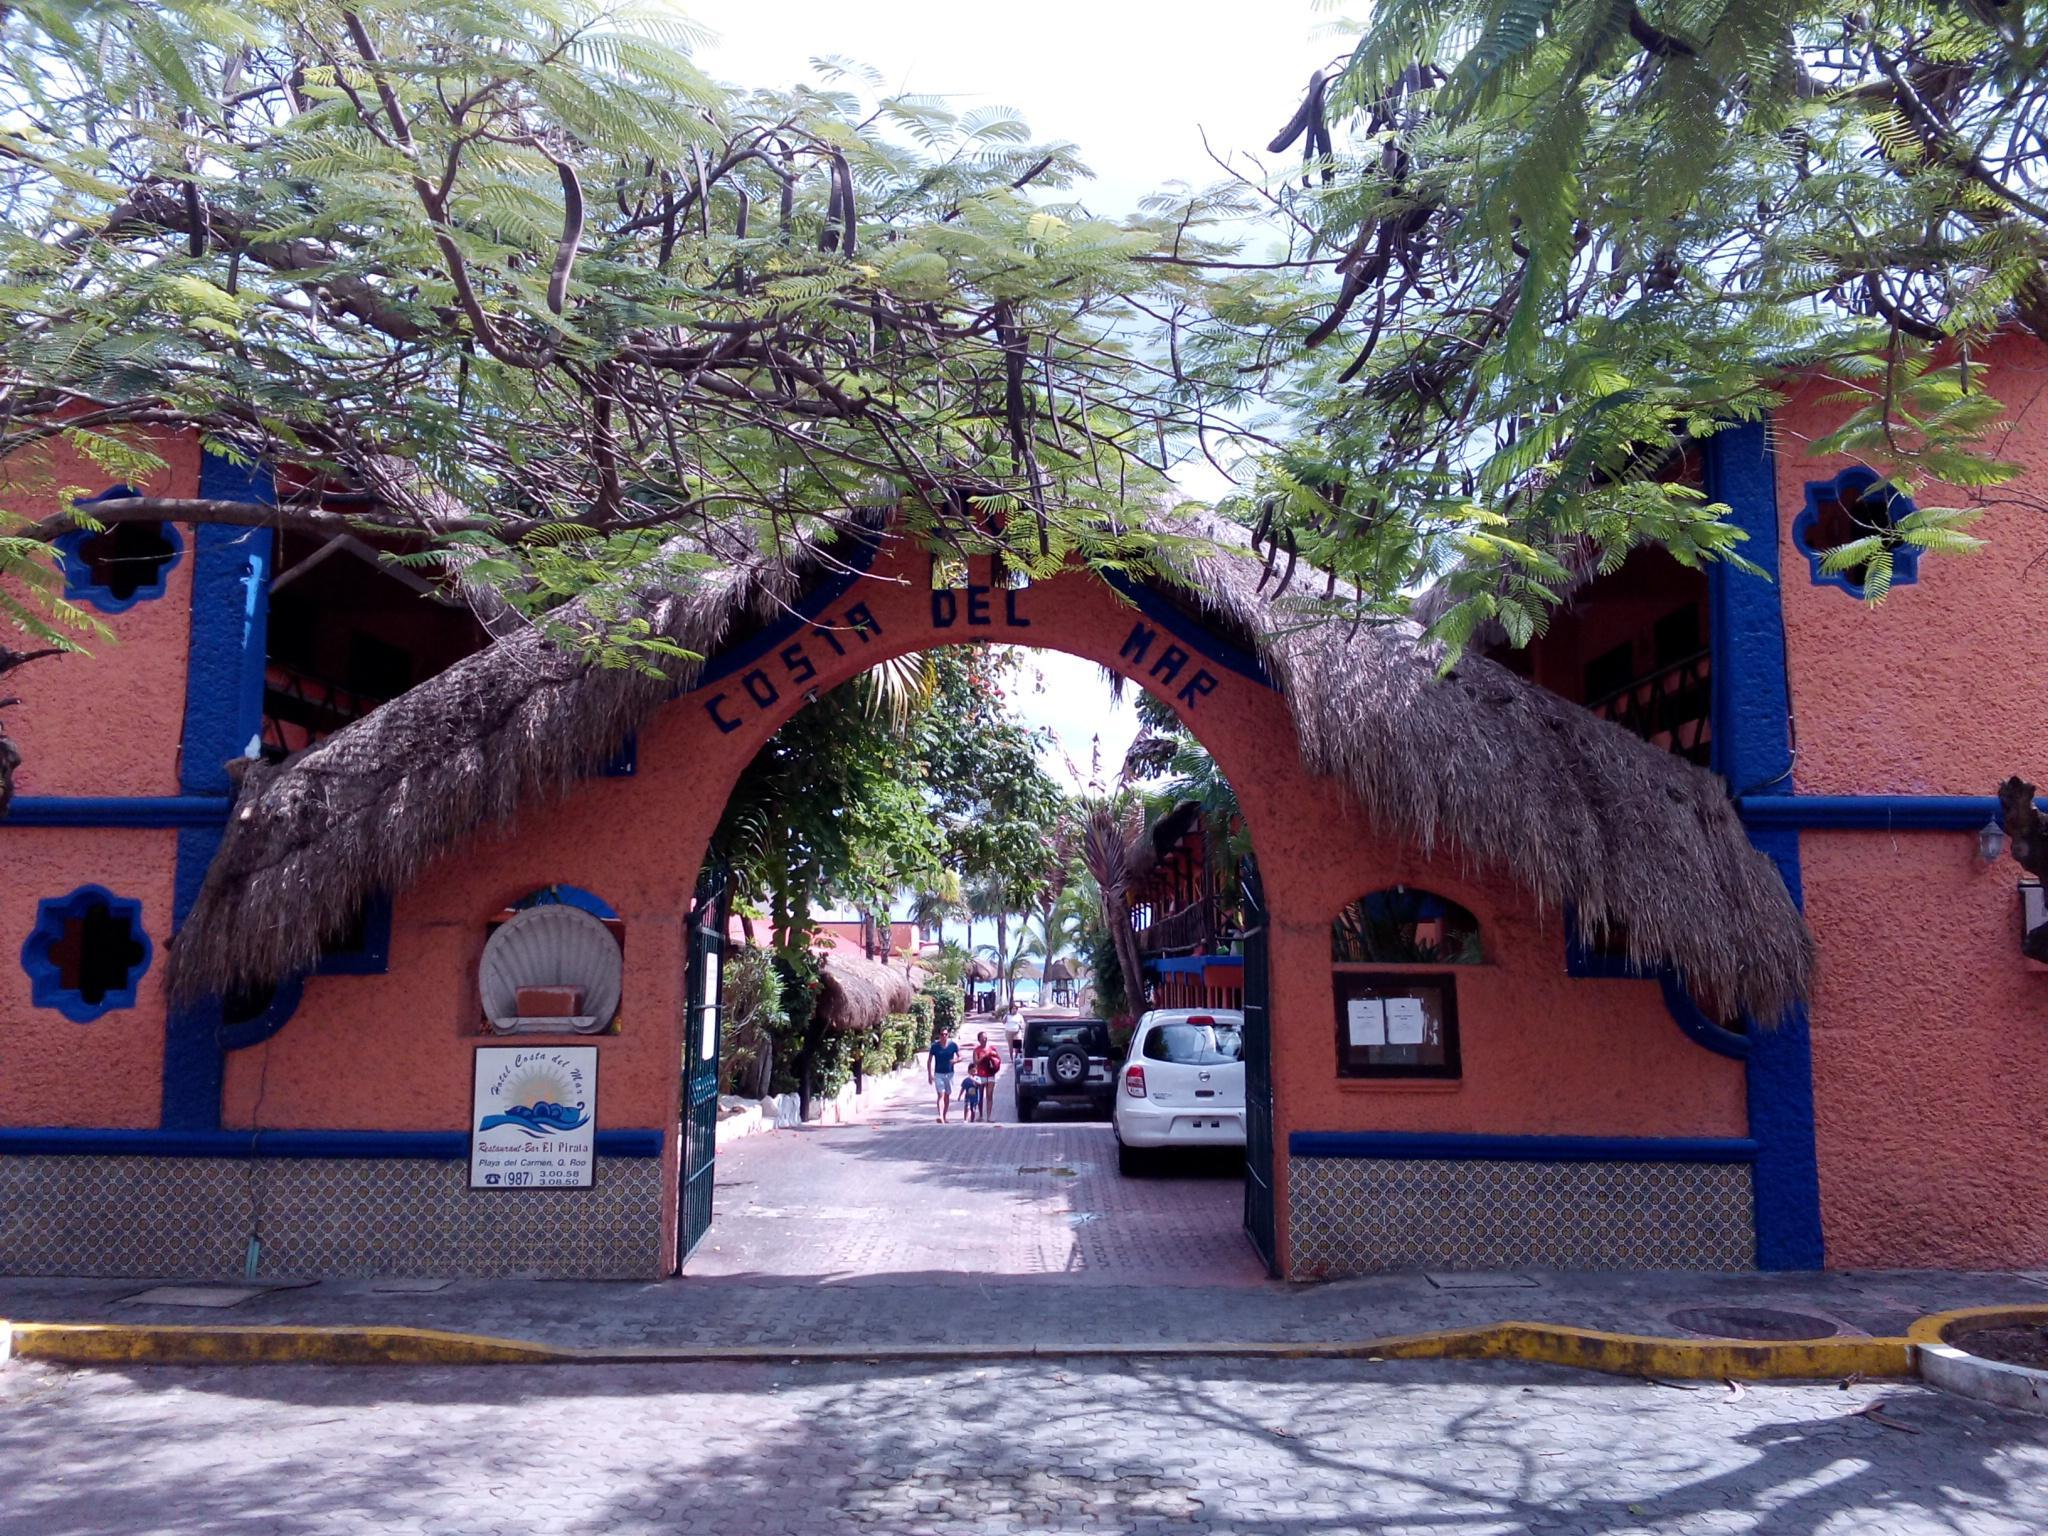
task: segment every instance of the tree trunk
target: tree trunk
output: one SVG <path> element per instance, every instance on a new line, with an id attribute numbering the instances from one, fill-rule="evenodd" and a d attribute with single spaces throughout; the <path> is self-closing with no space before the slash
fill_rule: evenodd
<path id="1" fill-rule="evenodd" d="M 996 958 L 999 988 L 1006 1003 L 1013 1001 L 1013 988 L 1014 982 L 1009 961 L 1006 914 L 999 912 L 995 915 L 996 935 Z"/>

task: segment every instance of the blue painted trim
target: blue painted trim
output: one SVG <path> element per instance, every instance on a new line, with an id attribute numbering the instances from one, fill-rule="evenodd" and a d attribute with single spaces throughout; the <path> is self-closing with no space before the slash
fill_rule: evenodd
<path id="1" fill-rule="evenodd" d="M 618 913 L 603 899 L 582 888 L 566 884 L 554 884 L 540 889 L 512 903 L 512 909 L 519 910 L 546 905 L 565 905 L 588 912 L 604 920 L 618 921 Z"/>
<path id="2" fill-rule="evenodd" d="M 1576 979 L 1649 979 L 1655 975 L 1632 962 L 1626 956 L 1595 950 L 1586 941 L 1578 928 L 1575 910 L 1568 904 L 1564 912 L 1564 927 L 1566 948 L 1565 963 L 1566 975 Z"/>
<path id="3" fill-rule="evenodd" d="M 272 576 L 274 535 L 270 529 L 201 525 L 195 535 L 195 563 L 180 785 L 186 794 L 227 795 L 233 791 L 227 767 L 228 760 L 252 755 L 261 735 L 269 585 Z M 268 469 L 235 465 L 210 450 L 202 455 L 199 493 L 203 498 L 272 503 L 276 500 Z"/>
<path id="4" fill-rule="evenodd" d="M 96 884 L 84 884 L 60 898 L 42 898 L 38 903 L 36 920 L 20 950 L 21 963 L 31 982 L 31 1005 L 55 1010 L 73 1023 L 89 1024 L 109 1012 L 134 1007 L 140 984 L 153 959 L 153 946 L 143 919 L 143 904 L 139 899 L 123 898 Z M 129 974 L 127 987 L 105 993 L 99 1003 L 87 1003 L 81 994 L 65 985 L 58 965 L 49 956 L 50 949 L 62 938 L 65 926 L 92 906 L 104 904 L 111 916 L 125 918 L 142 951 L 139 962 Z"/>
<path id="5" fill-rule="evenodd" d="M 1808 558 L 1812 585 L 1833 585 L 1860 600 L 1866 595 L 1863 585 L 1842 572 L 1828 573 L 1821 568 L 1827 551 L 1814 548 L 1808 541 L 1825 503 L 1849 499 L 1851 490 L 1858 501 L 1880 485 L 1880 477 L 1864 467 L 1847 468 L 1828 481 L 1804 483 L 1804 507 L 1795 517 L 1790 531 L 1796 547 Z M 1893 572 L 1891 586 L 1916 585 L 1920 548 L 1909 544 L 1898 544 L 1892 551 Z M 1910 497 L 1893 490 L 1887 498 L 1887 510 L 1894 523 L 1917 509 Z"/>
<path id="6" fill-rule="evenodd" d="M 848 547 L 835 546 L 831 552 L 843 567 L 811 586 L 784 616 L 733 647 L 707 657 L 699 673 L 684 691 L 692 691 L 736 674 L 759 661 L 823 617 L 826 610 L 850 593 L 871 567 L 880 549 L 880 534 L 856 534 Z"/>
<path id="7" fill-rule="evenodd" d="M 227 796 L 182 795 L 178 796 L 18 796 L 12 802 L 0 826 L 166 828 L 224 825 L 232 806 Z"/>
<path id="8" fill-rule="evenodd" d="M 64 597 L 84 602 L 104 613 L 114 614 L 127 611 L 141 602 L 163 597 L 170 573 L 186 552 L 183 536 L 175 524 L 167 521 L 158 526 L 172 549 L 171 555 L 158 570 L 155 581 L 138 587 L 128 598 L 118 598 L 96 583 L 82 552 L 84 543 L 100 536 L 82 528 L 63 535 L 52 542 L 64 577 Z M 136 497 L 139 493 L 127 485 L 116 485 L 92 497 L 75 499 L 74 506 L 88 506 L 101 501 Z"/>
<path id="9" fill-rule="evenodd" d="M 1708 496 L 1729 506 L 1731 522 L 1747 535 L 1743 553 L 1770 578 L 1762 581 L 1717 562 L 1709 567 L 1713 704 L 1712 763 L 1740 804 L 1752 797 L 1794 795 L 1791 712 L 1779 569 L 1779 527 L 1774 458 L 1764 423 L 1744 423 L 1719 432 L 1704 443 L 1703 462 Z M 1815 1142 L 1810 1024 L 1804 1006 L 1792 1008 L 1770 1028 L 1752 1031 L 1745 1066 L 1750 1135 L 1759 1148 L 1753 1175 L 1757 1265 L 1764 1269 L 1820 1269 L 1826 1264 Z M 1751 841 L 1774 859 L 1795 903 L 1802 899 L 1797 830 L 1750 826 Z"/>
<path id="10" fill-rule="evenodd" d="M 1753 1032 L 1739 1032 L 1724 1028 L 1703 1012 L 1670 966 L 1661 967 L 1657 977 L 1664 1006 L 1674 1022 L 1694 1043 L 1711 1052 L 1729 1059 L 1747 1061 L 1751 1055 Z"/>
<path id="11" fill-rule="evenodd" d="M 1879 795 L 1857 796 L 1823 795 L 1749 795 L 1736 801 L 1743 822 L 1753 830 L 1782 829 L 1934 830 L 1975 832 L 2001 815 L 1999 802 L 1992 796 L 1935 795 Z"/>
<path id="12" fill-rule="evenodd" d="M 388 973 L 393 919 L 393 899 L 388 893 L 378 892 L 366 899 L 364 908 L 363 941 L 358 948 L 325 951 L 314 967 L 313 973 L 320 975 L 375 975 Z"/>
<path id="13" fill-rule="evenodd" d="M 1102 572 L 1102 577 L 1112 588 L 1134 604 L 1148 619 L 1170 632 L 1179 641 L 1207 659 L 1268 688 L 1276 686 L 1257 655 L 1220 636 L 1163 595 L 1141 581 L 1119 572 Z"/>
<path id="14" fill-rule="evenodd" d="M 128 1155 L 241 1160 L 256 1157 L 303 1159 L 413 1159 L 466 1160 L 471 1152 L 468 1132 L 340 1131 L 331 1130 L 191 1131 L 128 1129 L 0 1127 L 0 1155 Z M 598 1130 L 594 1136 L 598 1155 L 623 1158 L 656 1158 L 663 1153 L 663 1133 L 657 1129 Z"/>
<path id="15" fill-rule="evenodd" d="M 277 983 L 265 1008 L 251 1018 L 232 1023 L 226 1021 L 224 1015 L 215 1035 L 222 1052 L 231 1052 L 259 1044 L 275 1036 L 296 1012 L 303 996 L 303 976 L 287 976 Z"/>
<path id="16" fill-rule="evenodd" d="M 260 737 L 274 540 L 271 530 L 201 525 L 196 534 L 179 788 L 188 796 L 225 797 L 233 793 L 227 762 L 251 753 Z M 168 1012 L 163 1066 L 161 1123 L 166 1130 L 217 1131 L 224 1069 L 223 1022 L 218 998 Z M 222 839 L 221 826 L 195 826 L 180 829 L 174 879 L 173 932 L 184 924 Z M 274 483 L 266 466 L 234 464 L 210 448 L 201 455 L 199 489 L 201 497 L 275 503 Z"/>
<path id="17" fill-rule="evenodd" d="M 1762 1151 L 1755 1140 L 1714 1138 L 1637 1138 L 1582 1136 L 1525 1136 L 1422 1132 L 1327 1132 L 1297 1131 L 1288 1135 L 1289 1156 L 1358 1159 L 1472 1160 L 1544 1162 L 1620 1162 L 1751 1163 Z"/>
<path id="18" fill-rule="evenodd" d="M 1578 930 L 1575 913 L 1567 906 L 1565 918 L 1567 976 L 1580 979 L 1630 979 L 1658 981 L 1665 1009 L 1679 1029 L 1697 1044 L 1714 1053 L 1731 1059 L 1746 1060 L 1750 1051 L 1750 1034 L 1727 1029 L 1705 1016 L 1669 964 L 1648 971 L 1630 962 L 1626 956 L 1591 950 Z"/>
<path id="19" fill-rule="evenodd" d="M 1766 791 L 1789 792 L 1793 767 L 1789 721 L 1791 715 L 1779 575 L 1779 536 L 1774 461 L 1763 423 L 1748 423 L 1724 429 L 1702 445 L 1707 496 L 1730 507 L 1730 522 L 1747 536 L 1740 552 L 1763 571 L 1761 579 L 1716 561 L 1708 566 L 1712 695 L 1711 765 L 1737 797 Z"/>
<path id="20" fill-rule="evenodd" d="M 1243 957 L 1228 955 L 1197 955 L 1193 956 L 1146 956 L 1142 965 L 1158 974 L 1200 974 L 1210 967 L 1243 967 Z"/>

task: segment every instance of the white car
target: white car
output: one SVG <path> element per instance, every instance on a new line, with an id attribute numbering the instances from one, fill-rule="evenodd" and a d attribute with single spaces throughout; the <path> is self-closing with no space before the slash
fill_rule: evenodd
<path id="1" fill-rule="evenodd" d="M 1112 1119 L 1118 1144 L 1120 1173 L 1138 1173 L 1157 1150 L 1178 1147 L 1243 1147 L 1246 1143 L 1242 1013 L 1235 1010 L 1170 1009 L 1147 1012 L 1138 1020 L 1117 1086 Z"/>

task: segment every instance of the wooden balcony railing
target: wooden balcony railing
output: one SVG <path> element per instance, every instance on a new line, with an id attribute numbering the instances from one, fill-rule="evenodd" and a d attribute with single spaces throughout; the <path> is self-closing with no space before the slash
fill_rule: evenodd
<path id="1" fill-rule="evenodd" d="M 273 662 L 266 668 L 262 749 L 264 756 L 274 760 L 315 744 L 375 708 L 382 700 L 308 673 Z"/>
<path id="2" fill-rule="evenodd" d="M 1199 952 L 1214 945 L 1215 925 L 1208 903 L 1195 902 L 1165 917 L 1158 917 L 1148 926 L 1135 932 L 1139 954 L 1170 954 Z"/>
<path id="3" fill-rule="evenodd" d="M 1703 767 L 1708 763 L 1711 745 L 1710 721 L 1712 697 L 1710 653 L 1703 649 L 1586 705 L 1591 712 L 1620 725 L 1647 742 L 1673 752 Z"/>

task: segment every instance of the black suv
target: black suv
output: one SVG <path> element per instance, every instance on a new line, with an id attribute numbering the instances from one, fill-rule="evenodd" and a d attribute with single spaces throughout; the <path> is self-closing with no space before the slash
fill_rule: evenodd
<path id="1" fill-rule="evenodd" d="M 1042 1101 L 1084 1103 L 1105 1114 L 1113 1107 L 1116 1084 L 1108 1024 L 1100 1019 L 1030 1019 L 1025 1026 L 1022 1049 L 1016 1063 L 1015 1089 L 1020 1122 L 1030 1122 Z"/>

